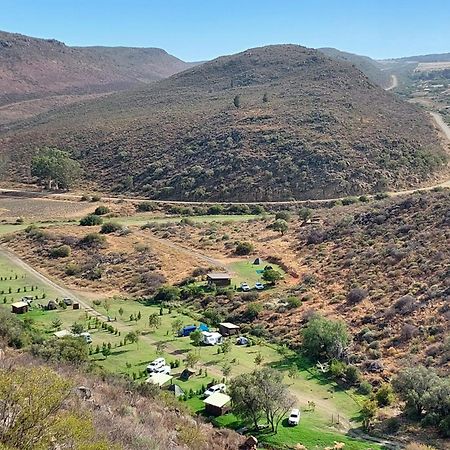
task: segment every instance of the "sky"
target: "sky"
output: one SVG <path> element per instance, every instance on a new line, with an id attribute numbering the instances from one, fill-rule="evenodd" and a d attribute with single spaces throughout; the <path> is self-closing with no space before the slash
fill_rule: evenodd
<path id="1" fill-rule="evenodd" d="M 198 61 L 211 59 L 221 55 L 235 53 L 253 47 L 271 44 L 291 43 L 314 47 L 331 47 L 380 59 L 422 54 L 450 52 L 450 0 L 232 0 L 8 0 L 0 0 L 0 30 L 20 33 L 35 37 L 54 38 L 64 42 L 68 45 L 87 46 L 92 45 L 150 47 L 159 47 L 186 61 Z"/>

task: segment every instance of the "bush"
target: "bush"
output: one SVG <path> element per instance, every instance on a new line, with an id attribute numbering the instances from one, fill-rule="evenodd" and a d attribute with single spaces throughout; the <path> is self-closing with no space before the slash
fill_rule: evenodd
<path id="1" fill-rule="evenodd" d="M 254 249 L 254 245 L 248 242 L 239 242 L 236 247 L 235 252 L 236 254 L 241 256 L 250 254 Z"/>
<path id="2" fill-rule="evenodd" d="M 71 247 L 67 245 L 63 245 L 52 248 L 50 251 L 50 256 L 54 258 L 68 257 L 71 253 Z"/>
<path id="3" fill-rule="evenodd" d="M 372 385 L 367 381 L 365 380 L 361 382 L 358 388 L 358 392 L 363 395 L 369 395 L 372 391 Z"/>
<path id="4" fill-rule="evenodd" d="M 288 308 L 293 309 L 298 307 L 301 306 L 302 302 L 301 301 L 298 297 L 294 296 L 289 296 L 286 300 L 286 301 Z"/>
<path id="5" fill-rule="evenodd" d="M 346 380 L 349 385 L 356 385 L 359 381 L 361 377 L 361 375 L 357 367 L 352 365 L 348 365 L 345 369 L 345 371 L 344 375 Z"/>
<path id="6" fill-rule="evenodd" d="M 80 240 L 80 244 L 81 246 L 92 247 L 100 247 L 104 245 L 106 241 L 106 238 L 98 233 L 91 233 L 89 234 L 88 234 Z"/>
<path id="7" fill-rule="evenodd" d="M 354 304 L 358 303 L 365 299 L 366 298 L 368 294 L 367 290 L 359 288 L 354 288 L 349 291 L 349 292 L 347 296 L 347 299 L 349 303 Z"/>
<path id="8" fill-rule="evenodd" d="M 80 221 L 80 225 L 83 226 L 93 226 L 100 225 L 103 223 L 103 219 L 99 216 L 95 214 L 88 214 L 87 216 L 83 217 Z"/>
<path id="9" fill-rule="evenodd" d="M 253 302 L 247 305 L 244 315 L 249 320 L 253 320 L 257 318 L 263 309 L 261 304 Z"/>
<path id="10" fill-rule="evenodd" d="M 149 212 L 154 210 L 155 208 L 154 204 L 150 202 L 146 201 L 147 202 L 143 202 L 139 203 L 136 207 L 136 210 L 139 212 Z"/>
<path id="11" fill-rule="evenodd" d="M 110 210 L 107 206 L 103 205 L 101 205 L 97 207 L 94 212 L 94 215 L 98 215 L 99 216 L 107 214 L 111 211 Z"/>
<path id="12" fill-rule="evenodd" d="M 288 211 L 278 211 L 275 216 L 275 220 L 283 220 L 287 222 L 290 220 L 291 216 L 290 212 Z"/>
<path id="13" fill-rule="evenodd" d="M 71 262 L 67 264 L 65 270 L 66 275 L 71 276 L 73 276 L 78 274 L 81 272 L 81 268 L 80 267 L 77 263 L 73 262 Z"/>
<path id="14" fill-rule="evenodd" d="M 380 407 L 388 406 L 391 405 L 394 400 L 394 394 L 392 386 L 388 383 L 385 383 L 381 385 L 381 386 L 375 394 L 375 399 Z"/>
<path id="15" fill-rule="evenodd" d="M 114 222 L 107 222 L 102 225 L 100 233 L 104 234 L 108 234 L 116 232 L 122 230 L 122 226 L 118 223 Z"/>

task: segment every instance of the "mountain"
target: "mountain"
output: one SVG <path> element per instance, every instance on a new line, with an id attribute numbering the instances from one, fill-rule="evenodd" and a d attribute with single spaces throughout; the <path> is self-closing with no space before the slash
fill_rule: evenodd
<path id="1" fill-rule="evenodd" d="M 440 54 L 434 54 L 420 55 L 412 56 L 397 58 L 386 60 L 387 61 L 402 61 L 422 63 L 433 62 L 450 62 L 450 53 L 444 53 Z"/>
<path id="2" fill-rule="evenodd" d="M 391 83 L 391 77 L 389 73 L 383 70 L 383 65 L 377 61 L 369 57 L 346 52 L 333 48 L 319 48 L 318 50 L 333 59 L 346 62 L 352 64 L 361 71 L 372 81 L 382 87 L 385 88 L 389 87 Z"/>
<path id="3" fill-rule="evenodd" d="M 144 194 L 154 198 L 167 199 L 256 201 L 338 197 L 417 185 L 434 177 L 446 161 L 430 119 L 416 107 L 381 89 L 353 66 L 327 57 L 316 50 L 294 45 L 276 45 L 248 50 L 235 55 L 225 56 L 148 85 L 91 101 L 65 107 L 30 120 L 16 123 L 0 132 L 0 146 L 3 158 L 9 158 L 9 176 L 22 180 L 30 179 L 28 162 L 37 146 L 54 145 L 67 149 L 83 164 L 87 180 L 102 189 Z"/>
<path id="4" fill-rule="evenodd" d="M 128 88 L 167 77 L 192 66 L 157 48 L 70 47 L 54 39 L 39 39 L 0 31 L 0 106 L 16 102 L 55 95 L 104 93 Z"/>

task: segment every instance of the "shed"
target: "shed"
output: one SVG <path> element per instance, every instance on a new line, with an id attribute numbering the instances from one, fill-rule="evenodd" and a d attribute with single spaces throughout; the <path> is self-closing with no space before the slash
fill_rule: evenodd
<path id="1" fill-rule="evenodd" d="M 237 325 L 227 322 L 223 322 L 225 323 L 219 323 L 219 332 L 224 336 L 234 335 L 239 333 L 240 327 Z"/>
<path id="2" fill-rule="evenodd" d="M 223 336 L 220 333 L 216 332 L 211 332 L 203 331 L 202 333 L 201 331 L 202 337 L 202 343 L 206 345 L 217 345 L 222 344 L 223 340 Z"/>
<path id="3" fill-rule="evenodd" d="M 80 309 L 80 305 L 79 303 L 74 301 L 72 305 L 73 310 L 78 310 Z"/>
<path id="4" fill-rule="evenodd" d="M 232 278 L 230 274 L 226 272 L 211 272 L 207 274 L 207 279 L 208 285 L 210 285 L 214 284 L 217 286 L 227 286 L 231 285 L 231 282 Z"/>
<path id="5" fill-rule="evenodd" d="M 220 392 L 216 392 L 208 397 L 204 400 L 205 406 L 205 412 L 209 415 L 220 416 L 226 413 L 231 409 L 230 405 L 231 397 L 227 395 Z"/>
<path id="6" fill-rule="evenodd" d="M 19 302 L 14 303 L 11 305 L 12 309 L 12 313 L 17 314 L 23 314 L 27 312 L 28 312 L 29 307 L 28 303 L 21 301 Z"/>
<path id="7" fill-rule="evenodd" d="M 157 385 L 160 387 L 162 386 L 173 379 L 173 376 L 167 374 L 161 373 L 154 373 L 145 381 L 148 383 L 152 383 Z"/>
<path id="8" fill-rule="evenodd" d="M 184 395 L 185 393 L 183 390 L 179 385 L 175 384 L 170 384 L 167 388 L 168 391 L 174 394 L 175 397 L 180 397 Z"/>

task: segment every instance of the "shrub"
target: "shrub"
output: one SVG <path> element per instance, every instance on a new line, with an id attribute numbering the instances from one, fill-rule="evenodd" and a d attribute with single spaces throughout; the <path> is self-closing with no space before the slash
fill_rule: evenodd
<path id="1" fill-rule="evenodd" d="M 261 304 L 253 302 L 247 305 L 244 315 L 249 320 L 253 320 L 257 318 L 263 309 Z"/>
<path id="2" fill-rule="evenodd" d="M 102 225 L 100 233 L 104 234 L 108 234 L 116 232 L 122 230 L 122 226 L 118 223 L 114 222 L 107 222 Z"/>
<path id="3" fill-rule="evenodd" d="M 97 207 L 94 212 L 94 215 L 98 215 L 99 216 L 107 214 L 111 211 L 110 210 L 107 206 L 103 205 L 101 205 Z"/>
<path id="4" fill-rule="evenodd" d="M 136 208 L 138 212 L 149 212 L 154 210 L 155 208 L 154 204 L 150 202 L 146 201 L 147 202 L 142 202 L 137 205 Z"/>
<path id="5" fill-rule="evenodd" d="M 365 299 L 366 298 L 368 294 L 367 290 L 360 288 L 354 288 L 349 291 L 349 292 L 347 296 L 347 299 L 349 303 L 354 304 L 358 303 Z"/>
<path id="6" fill-rule="evenodd" d="M 381 386 L 375 394 L 375 399 L 380 407 L 388 406 L 391 405 L 394 400 L 394 394 L 392 386 L 388 383 L 385 383 L 381 385 Z"/>
<path id="7" fill-rule="evenodd" d="M 100 247 L 104 245 L 106 241 L 106 238 L 98 233 L 89 233 L 79 241 L 81 246 L 92 247 Z"/>
<path id="8" fill-rule="evenodd" d="M 248 242 L 239 242 L 236 246 L 235 253 L 238 255 L 247 255 L 251 253 L 254 249 L 254 245 Z"/>
<path id="9" fill-rule="evenodd" d="M 275 216 L 275 220 L 282 220 L 286 221 L 286 222 L 290 220 L 291 216 L 290 212 L 288 211 L 278 211 Z"/>
<path id="10" fill-rule="evenodd" d="M 372 385 L 367 381 L 365 380 L 361 382 L 358 388 L 358 392 L 363 395 L 369 395 L 372 391 Z"/>
<path id="11" fill-rule="evenodd" d="M 286 301 L 288 308 L 293 309 L 298 307 L 301 306 L 302 302 L 301 301 L 298 297 L 294 296 L 289 296 L 286 300 Z"/>
<path id="12" fill-rule="evenodd" d="M 66 257 L 70 256 L 71 252 L 71 250 L 70 246 L 66 245 L 63 245 L 52 248 L 50 251 L 50 256 L 54 258 Z"/>
<path id="13" fill-rule="evenodd" d="M 346 366 L 344 375 L 346 380 L 348 384 L 352 385 L 356 385 L 359 381 L 361 377 L 361 375 L 357 367 L 352 365 L 347 365 L 349 366 Z"/>
<path id="14" fill-rule="evenodd" d="M 80 225 L 83 226 L 93 226 L 100 225 L 103 223 L 103 219 L 99 216 L 95 214 L 88 214 L 87 216 L 83 217 L 80 221 Z"/>

